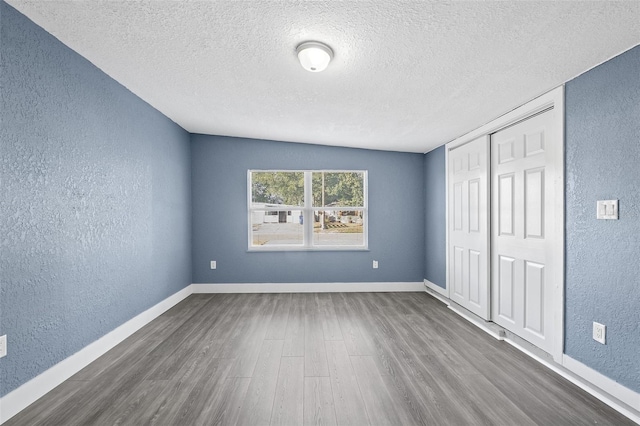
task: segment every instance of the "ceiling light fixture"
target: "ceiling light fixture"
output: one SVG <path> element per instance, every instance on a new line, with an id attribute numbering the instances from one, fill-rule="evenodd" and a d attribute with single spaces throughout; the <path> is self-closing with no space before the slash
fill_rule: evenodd
<path id="1" fill-rule="evenodd" d="M 296 50 L 299 60 L 303 68 L 311 72 L 320 72 L 326 69 L 333 56 L 333 52 L 330 47 L 322 43 L 315 41 L 308 41 L 299 45 Z"/>

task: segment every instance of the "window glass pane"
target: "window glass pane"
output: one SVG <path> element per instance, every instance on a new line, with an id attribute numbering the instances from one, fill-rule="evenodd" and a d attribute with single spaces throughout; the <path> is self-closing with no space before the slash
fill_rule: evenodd
<path id="1" fill-rule="evenodd" d="M 249 250 L 288 250 L 338 249 L 353 250 L 366 249 L 366 225 L 364 221 L 367 216 L 366 195 L 366 171 L 300 171 L 265 170 L 249 172 Z"/>
<path id="2" fill-rule="evenodd" d="M 346 245 L 355 246 L 360 246 L 364 245 L 364 216 L 362 211 L 317 210 L 315 210 L 314 217 L 313 244 L 321 246 L 330 245 L 342 246 Z"/>
<path id="3" fill-rule="evenodd" d="M 304 172 L 251 172 L 252 207 L 263 207 L 273 205 L 304 206 Z"/>
<path id="4" fill-rule="evenodd" d="M 364 206 L 364 172 L 313 172 L 312 179 L 313 207 L 337 207 L 341 206 L 360 207 Z"/>
<path id="5" fill-rule="evenodd" d="M 278 245 L 303 245 L 303 222 L 301 210 L 281 211 L 273 211 L 255 210 L 251 212 L 251 246 Z"/>

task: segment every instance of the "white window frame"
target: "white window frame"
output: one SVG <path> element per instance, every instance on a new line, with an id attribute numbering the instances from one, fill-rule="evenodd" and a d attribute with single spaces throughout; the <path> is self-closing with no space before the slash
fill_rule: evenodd
<path id="1" fill-rule="evenodd" d="M 296 170 L 271 169 L 267 170 L 257 169 L 248 169 L 247 174 L 247 231 L 248 251 L 368 251 L 368 170 L 332 170 L 328 169 Z M 361 211 L 363 219 L 363 245 L 313 245 L 314 211 L 332 210 L 332 208 L 313 206 L 312 185 L 312 179 L 313 173 L 323 173 L 363 173 L 363 207 L 345 206 L 340 206 L 339 209 L 345 211 Z M 254 172 L 265 172 L 304 173 L 304 206 L 294 206 L 284 205 L 257 207 L 252 207 L 252 176 Z M 270 245 L 258 246 L 252 245 L 252 215 L 254 211 L 283 211 L 301 210 L 303 214 L 303 244 Z"/>

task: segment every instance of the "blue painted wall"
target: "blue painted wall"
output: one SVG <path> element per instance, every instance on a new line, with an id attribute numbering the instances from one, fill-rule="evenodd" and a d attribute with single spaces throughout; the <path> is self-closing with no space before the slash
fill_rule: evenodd
<path id="1" fill-rule="evenodd" d="M 423 280 L 424 240 L 424 222 L 423 155 L 417 154 L 387 152 L 202 135 L 192 135 L 193 253 L 193 278 L 195 283 L 378 282 L 418 282 Z M 320 169 L 368 169 L 369 197 L 369 251 L 329 252 L 247 252 L 247 169 Z M 218 262 L 216 271 L 209 268 L 210 259 Z M 380 261 L 379 269 L 372 269 L 373 259 Z"/>
<path id="2" fill-rule="evenodd" d="M 445 158 L 445 146 L 442 146 L 424 155 L 425 217 L 425 245 L 426 249 L 424 263 L 424 278 L 441 287 L 446 289 L 446 187 Z"/>
<path id="3" fill-rule="evenodd" d="M 566 84 L 566 335 L 565 352 L 570 356 L 640 393 L 640 50 L 639 46 L 597 67 Z M 619 199 L 619 221 L 596 220 L 596 203 L 597 199 Z M 607 325 L 607 345 L 602 345 L 591 339 L 593 320 Z"/>
<path id="4" fill-rule="evenodd" d="M 189 134 L 5 3 L 0 1 L 1 22 L 0 139 L 0 333 L 8 335 L 8 355 L 0 360 L 0 395 L 4 395 L 138 314 L 191 283 L 190 174 Z"/>

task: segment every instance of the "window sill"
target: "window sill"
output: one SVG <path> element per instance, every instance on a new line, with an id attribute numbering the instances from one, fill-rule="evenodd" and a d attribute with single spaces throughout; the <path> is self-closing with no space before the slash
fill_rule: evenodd
<path id="1" fill-rule="evenodd" d="M 247 253 L 274 252 L 369 252 L 368 247 L 351 247 L 347 246 L 343 247 L 335 247 L 335 246 L 323 248 L 321 247 L 267 247 L 269 248 L 256 247 L 248 248 Z"/>

